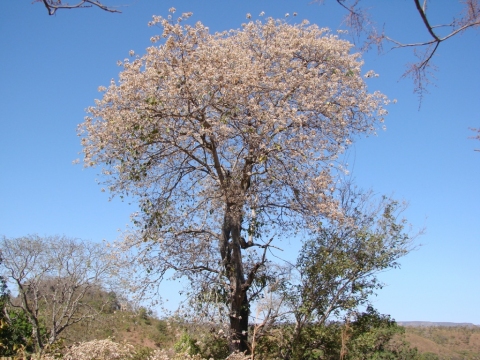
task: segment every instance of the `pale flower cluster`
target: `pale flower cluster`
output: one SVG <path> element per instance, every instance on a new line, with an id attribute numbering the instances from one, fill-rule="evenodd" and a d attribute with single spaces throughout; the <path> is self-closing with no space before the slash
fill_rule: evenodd
<path id="1" fill-rule="evenodd" d="M 199 355 L 179 354 L 173 355 L 173 357 L 164 350 L 155 350 L 154 353 L 146 360 L 208 360 L 203 358 Z M 239 353 L 232 353 L 224 360 L 248 360 L 252 357 Z M 211 358 L 210 360 L 215 360 Z"/>
<path id="2" fill-rule="evenodd" d="M 134 354 L 134 349 L 132 345 L 116 343 L 109 339 L 103 340 L 95 340 L 74 345 L 70 348 L 63 358 L 65 360 L 124 360 L 131 359 Z"/>
<path id="3" fill-rule="evenodd" d="M 71 346 L 61 359 L 66 360 L 125 360 L 132 359 L 135 354 L 134 346 L 127 344 L 123 344 L 117 343 L 109 339 L 104 340 L 95 340 L 84 342 Z M 44 354 L 37 360 L 54 360 L 59 358 L 51 354 Z M 164 358 L 152 359 L 151 360 L 159 360 Z M 168 357 L 164 360 L 169 360 Z"/>

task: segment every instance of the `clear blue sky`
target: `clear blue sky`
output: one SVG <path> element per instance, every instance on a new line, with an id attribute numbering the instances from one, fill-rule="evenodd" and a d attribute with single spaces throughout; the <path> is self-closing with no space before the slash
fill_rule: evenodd
<path id="1" fill-rule="evenodd" d="M 97 92 L 98 85 L 105 85 L 120 72 L 116 62 L 127 57 L 130 49 L 141 55 L 159 29 L 146 27 L 153 14 L 167 16 L 169 7 L 174 6 L 180 12 L 193 11 L 193 21 L 200 20 L 214 31 L 240 27 L 248 12 L 255 18 L 263 10 L 268 17 L 283 18 L 286 13 L 298 12 L 298 18 L 289 17 L 290 22 L 306 19 L 323 27 L 341 30 L 342 9 L 332 1 L 323 6 L 304 0 L 183 1 L 111 0 L 106 4 L 125 4 L 120 15 L 93 9 L 59 11 L 56 16 L 48 16 L 43 5 L 27 0 L 9 0 L 4 2 L 0 16 L 0 124 L 0 234 L 12 237 L 33 233 L 43 235 L 60 234 L 98 241 L 116 239 L 120 230 L 130 223 L 129 216 L 137 207 L 116 200 L 108 201 L 110 195 L 101 192 L 95 181 L 98 170 L 83 170 L 82 165 L 72 165 L 81 150 L 75 127 L 84 120 L 84 109 L 101 95 Z M 396 50 L 379 57 L 374 51 L 365 55 L 365 70 L 374 69 L 381 77 L 368 83 L 372 90 L 378 90 L 399 101 L 390 107 L 386 131 L 358 141 L 346 156 L 358 184 L 366 188 L 372 187 L 378 194 L 391 194 L 410 203 L 406 216 L 416 228 L 426 226 L 428 232 L 418 240 L 424 245 L 402 260 L 402 268 L 382 274 L 381 279 L 388 284 L 373 301 L 380 312 L 390 314 L 397 320 L 447 321 L 480 323 L 480 160 L 480 141 L 469 140 L 469 127 L 480 127 L 479 105 L 480 101 L 480 32 L 472 31 L 444 43 L 433 60 L 439 68 L 436 84 L 425 98 L 421 110 L 410 80 L 400 80 L 406 62 L 414 60 L 409 50 Z M 387 32 L 402 41 L 416 41 L 428 38 L 411 1 L 366 1 L 379 25 L 385 23 Z M 447 23 L 458 9 L 453 1 L 442 0 L 432 3 L 430 10 L 435 20 Z"/>

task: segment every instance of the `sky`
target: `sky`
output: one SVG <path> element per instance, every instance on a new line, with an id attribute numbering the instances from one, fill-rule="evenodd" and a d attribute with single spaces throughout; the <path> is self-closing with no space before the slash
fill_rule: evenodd
<path id="1" fill-rule="evenodd" d="M 345 12 L 332 0 L 322 5 L 306 0 L 203 0 L 112 0 L 103 2 L 109 5 L 120 5 L 121 14 L 108 13 L 95 8 L 58 11 L 55 16 L 49 16 L 42 4 L 26 0 L 5 1 L 0 12 L 0 236 L 17 237 L 34 233 L 41 235 L 61 234 L 93 241 L 114 241 L 130 222 L 129 215 L 136 210 L 136 204 L 113 199 L 96 184 L 99 169 L 86 169 L 71 162 L 81 157 L 81 145 L 75 129 L 83 120 L 86 108 L 99 98 L 98 87 L 118 78 L 120 69 L 115 63 L 128 57 L 130 49 L 141 56 L 151 44 L 149 39 L 161 30 L 146 26 L 152 15 L 167 16 L 169 7 L 177 8 L 178 13 L 193 11 L 192 20 L 205 23 L 212 32 L 240 28 L 249 12 L 255 20 L 263 10 L 267 16 L 284 19 L 286 13 L 298 12 L 298 16 L 286 18 L 291 24 L 307 19 L 312 23 L 335 30 L 347 28 L 341 23 Z M 369 89 L 380 91 L 399 102 L 390 106 L 385 129 L 374 136 L 360 138 L 344 156 L 355 181 L 360 187 L 373 189 L 376 194 L 387 194 L 410 203 L 405 215 L 416 230 L 425 227 L 425 234 L 417 239 L 417 249 L 401 260 L 401 268 L 383 273 L 379 277 L 387 285 L 371 300 L 377 309 L 399 321 L 431 321 L 480 323 L 480 156 L 480 141 L 471 139 L 470 127 L 480 127 L 479 103 L 480 89 L 480 32 L 473 30 L 443 43 L 433 60 L 437 67 L 435 84 L 420 104 L 410 80 L 401 79 L 406 63 L 415 61 L 411 50 L 399 49 L 380 55 L 373 51 L 364 54 L 364 71 L 374 69 L 381 77 L 368 83 Z M 412 1 L 364 1 L 374 19 L 392 37 L 405 42 L 415 42 L 429 39 Z M 455 1 L 440 0 L 428 8 L 434 23 L 446 23 L 460 10 Z"/>

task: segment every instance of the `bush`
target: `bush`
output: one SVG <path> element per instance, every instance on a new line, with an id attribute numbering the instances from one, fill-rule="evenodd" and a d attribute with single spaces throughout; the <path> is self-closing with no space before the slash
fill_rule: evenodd
<path id="1" fill-rule="evenodd" d="M 178 342 L 174 344 L 174 350 L 178 353 L 193 355 L 199 354 L 200 350 L 199 346 L 197 344 L 197 340 L 189 335 L 188 333 L 184 332 L 182 336 Z"/>

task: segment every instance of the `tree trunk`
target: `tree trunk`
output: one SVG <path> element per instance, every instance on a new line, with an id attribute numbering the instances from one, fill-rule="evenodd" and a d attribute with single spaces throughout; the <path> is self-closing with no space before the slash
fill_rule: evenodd
<path id="1" fill-rule="evenodd" d="M 230 331 L 229 348 L 230 352 L 244 352 L 249 350 L 248 341 L 248 329 L 249 307 L 248 298 L 245 292 L 239 304 L 235 301 L 231 304 L 230 327 Z M 236 316 L 233 314 L 238 314 Z"/>
<path id="2" fill-rule="evenodd" d="M 32 337 L 34 341 L 35 353 L 40 355 L 43 350 L 43 343 L 42 339 L 39 325 L 37 321 L 30 321 L 32 325 Z"/>
<path id="3" fill-rule="evenodd" d="M 248 341 L 249 300 L 247 296 L 241 250 L 241 210 L 233 206 L 227 205 L 224 221 L 223 232 L 223 243 L 220 249 L 225 268 L 226 274 L 230 282 L 230 295 L 228 299 L 229 303 L 230 312 L 229 316 L 230 320 L 230 327 L 229 346 L 230 352 L 243 352 L 249 350 Z"/>

